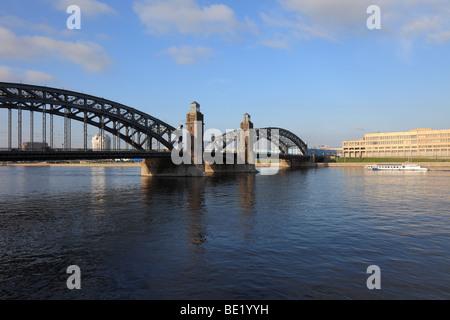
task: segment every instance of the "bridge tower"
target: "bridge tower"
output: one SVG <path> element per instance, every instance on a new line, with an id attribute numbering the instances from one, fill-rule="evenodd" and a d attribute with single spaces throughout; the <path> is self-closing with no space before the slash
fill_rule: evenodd
<path id="1" fill-rule="evenodd" d="M 203 137 L 204 127 L 204 116 L 200 111 L 200 105 L 195 101 L 189 105 L 191 106 L 189 112 L 186 116 L 186 129 L 190 135 L 190 163 L 183 163 L 176 166 L 172 160 L 171 157 L 143 159 L 141 167 L 141 175 L 146 176 L 184 177 L 200 177 L 205 176 L 205 165 L 203 161 L 204 145 Z"/>
<path id="2" fill-rule="evenodd" d="M 244 155 L 244 159 L 240 160 L 244 160 L 244 164 L 255 164 L 254 160 L 253 145 L 252 141 L 250 141 L 250 130 L 254 128 L 254 126 L 252 122 L 251 121 L 251 117 L 247 112 L 243 117 L 243 121 L 240 125 L 241 133 L 240 131 L 241 136 L 239 140 L 240 142 L 241 154 Z"/>
<path id="3" fill-rule="evenodd" d="M 196 164 L 203 164 L 204 142 L 203 138 L 204 128 L 204 115 L 200 111 L 200 105 L 195 101 L 190 104 L 190 112 L 186 116 L 186 126 L 187 130 L 190 135 L 191 139 L 190 147 L 191 155 L 191 163 Z"/>

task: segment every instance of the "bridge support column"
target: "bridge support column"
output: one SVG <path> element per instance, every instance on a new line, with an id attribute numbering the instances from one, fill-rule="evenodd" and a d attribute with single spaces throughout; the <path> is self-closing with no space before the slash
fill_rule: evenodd
<path id="1" fill-rule="evenodd" d="M 46 107 L 45 104 L 43 108 L 42 125 L 42 139 L 43 147 L 45 147 L 47 142 L 46 129 Z"/>
<path id="2" fill-rule="evenodd" d="M 152 138 L 149 134 L 149 136 L 147 136 L 147 143 L 146 141 L 147 147 L 147 151 L 151 151 L 152 149 L 152 145 L 153 143 Z"/>
<path id="3" fill-rule="evenodd" d="M 68 151 L 71 150 L 71 120 L 69 117 L 69 113 L 70 113 L 69 109 L 66 108 L 65 110 L 64 123 L 64 150 Z"/>
<path id="4" fill-rule="evenodd" d="M 34 115 L 33 111 L 30 111 L 30 139 L 31 149 L 34 150 L 34 119 Z"/>
<path id="5" fill-rule="evenodd" d="M 85 110 L 84 114 L 83 131 L 83 139 L 84 151 L 87 151 L 87 113 Z"/>
<path id="6" fill-rule="evenodd" d="M 18 149 L 21 150 L 22 150 L 22 111 L 20 107 L 18 110 Z"/>
<path id="7" fill-rule="evenodd" d="M 12 148 L 12 111 L 9 107 L 8 112 L 8 150 L 11 150 Z"/>
<path id="8" fill-rule="evenodd" d="M 54 131 L 53 114 L 53 105 L 51 105 L 50 108 L 51 113 L 50 114 L 50 147 L 52 150 L 55 146 L 54 145 Z"/>

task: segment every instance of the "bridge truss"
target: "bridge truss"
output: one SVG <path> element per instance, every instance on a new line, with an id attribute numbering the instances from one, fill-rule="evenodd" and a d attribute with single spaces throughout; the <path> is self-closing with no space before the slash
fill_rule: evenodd
<path id="1" fill-rule="evenodd" d="M 255 138 L 259 141 L 263 139 L 267 140 L 269 142 L 274 141 L 278 141 L 278 145 L 274 146 L 280 150 L 280 154 L 284 156 L 292 155 L 290 151 L 298 150 L 302 156 L 308 156 L 308 147 L 306 143 L 300 138 L 295 134 L 288 130 L 280 128 L 274 127 L 270 127 L 266 128 L 260 128 L 254 129 L 256 134 Z M 236 140 L 238 136 L 238 131 L 233 131 L 225 134 L 219 137 L 214 137 L 214 143 L 222 143 L 223 149 L 224 150 L 232 144 L 236 144 Z M 299 155 L 297 152 L 293 155 Z M 277 135 L 276 137 L 273 135 Z"/>
<path id="2" fill-rule="evenodd" d="M 12 110 L 17 110 L 17 140 L 18 149 L 22 149 L 22 129 L 23 125 L 22 114 L 24 110 L 30 112 L 30 141 L 33 146 L 34 118 L 34 112 L 42 113 L 42 144 L 49 142 L 50 147 L 53 147 L 53 116 L 64 117 L 64 149 L 67 151 L 71 149 L 71 120 L 80 121 L 84 126 L 84 151 L 88 151 L 87 132 L 87 126 L 90 125 L 98 128 L 101 136 L 107 131 L 117 138 L 117 143 L 120 147 L 120 139 L 137 150 L 146 151 L 151 151 L 153 139 L 171 151 L 173 147 L 172 134 L 176 129 L 168 124 L 148 114 L 116 102 L 86 94 L 60 89 L 24 84 L 0 82 L 0 108 L 8 109 L 8 149 L 13 150 L 12 135 Z M 47 141 L 47 115 L 49 115 L 50 123 L 49 141 Z"/>

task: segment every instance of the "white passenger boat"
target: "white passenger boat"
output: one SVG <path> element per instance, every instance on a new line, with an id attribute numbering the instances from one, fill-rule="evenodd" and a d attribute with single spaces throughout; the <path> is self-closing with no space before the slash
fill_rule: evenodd
<path id="1" fill-rule="evenodd" d="M 380 170 L 395 171 L 420 171 L 425 172 L 431 170 L 428 168 L 424 168 L 419 165 L 415 164 L 377 164 L 375 165 L 369 165 L 365 166 L 365 169 L 370 170 L 376 171 Z"/>
<path id="2" fill-rule="evenodd" d="M 373 164 L 365 166 L 364 169 L 368 170 L 379 171 L 377 170 L 398 171 L 428 171 L 431 169 L 425 168 L 421 168 L 423 167 L 417 164 L 400 164 L 396 163 L 398 164 Z"/>

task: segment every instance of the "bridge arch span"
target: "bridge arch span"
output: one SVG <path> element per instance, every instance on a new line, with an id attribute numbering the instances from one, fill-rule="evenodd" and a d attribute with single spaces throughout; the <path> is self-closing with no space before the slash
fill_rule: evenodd
<path id="1" fill-rule="evenodd" d="M 279 137 L 279 145 L 277 146 L 280 150 L 281 154 L 289 154 L 289 150 L 293 148 L 299 149 L 303 156 L 308 156 L 308 147 L 306 143 L 300 138 L 297 135 L 286 129 L 275 127 L 268 127 L 266 128 L 255 128 L 256 134 L 258 136 L 263 136 L 262 130 L 264 130 L 264 137 L 270 140 L 273 131 L 278 133 Z M 219 137 L 215 137 L 215 141 L 219 141 L 221 140 L 225 142 L 225 147 L 235 142 L 237 137 L 237 130 L 235 131 L 229 132 Z"/>
<path id="2" fill-rule="evenodd" d="M 176 129 L 170 125 L 150 115 L 138 110 L 116 102 L 102 98 L 82 93 L 61 89 L 25 84 L 0 82 L 0 108 L 23 110 L 34 112 L 46 113 L 75 120 L 84 123 L 86 141 L 86 126 L 91 125 L 112 134 L 138 150 L 145 150 L 145 144 L 152 139 L 158 141 L 169 150 L 173 150 L 172 134 Z"/>
<path id="3" fill-rule="evenodd" d="M 274 127 L 269 127 L 267 128 L 261 128 L 264 130 L 268 130 L 266 131 L 271 132 L 273 130 L 278 130 L 280 139 L 280 143 L 279 147 L 281 151 L 284 155 L 289 153 L 289 149 L 294 148 L 298 148 L 303 155 L 308 155 L 308 147 L 306 143 L 300 138 L 297 135 L 286 129 Z"/>

